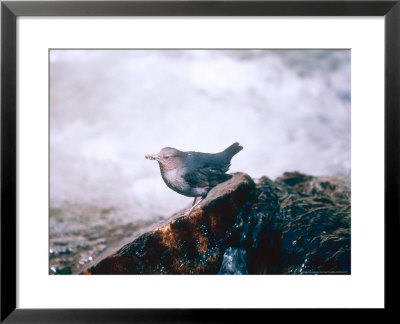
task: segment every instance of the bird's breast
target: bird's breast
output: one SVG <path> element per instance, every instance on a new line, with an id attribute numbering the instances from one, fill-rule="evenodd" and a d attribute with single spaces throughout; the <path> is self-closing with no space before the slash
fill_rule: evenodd
<path id="1" fill-rule="evenodd" d="M 169 188 L 181 194 L 189 197 L 193 197 L 200 196 L 204 194 L 204 189 L 196 188 L 191 187 L 183 177 L 184 171 L 177 169 L 170 170 L 164 170 L 161 174 L 164 181 Z"/>
<path id="2" fill-rule="evenodd" d="M 182 176 L 178 169 L 173 169 L 171 170 L 166 170 L 162 173 L 162 177 L 167 186 L 176 191 L 186 191 L 190 188 Z"/>

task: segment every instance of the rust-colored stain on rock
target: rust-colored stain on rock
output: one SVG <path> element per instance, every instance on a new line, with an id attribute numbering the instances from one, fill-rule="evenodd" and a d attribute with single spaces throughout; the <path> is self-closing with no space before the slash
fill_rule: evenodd
<path id="1" fill-rule="evenodd" d="M 235 173 L 231 179 L 213 188 L 201 204 L 189 215 L 178 215 L 139 237 L 116 252 L 87 269 L 83 270 L 81 274 L 187 274 L 216 273 L 219 268 L 223 252 L 224 236 L 227 229 L 233 225 L 242 206 L 247 199 L 251 190 L 256 186 L 253 181 L 248 175 L 241 173 Z M 231 194 L 238 191 L 237 195 Z"/>
<path id="2" fill-rule="evenodd" d="M 350 184 L 348 178 L 315 177 L 291 171 L 273 181 L 266 177 L 261 177 L 256 185 L 247 174 L 237 173 L 229 180 L 213 188 L 195 210 L 188 215 L 181 211 L 101 260 L 80 272 L 82 274 L 266 274 L 339 273 L 350 274 Z"/>

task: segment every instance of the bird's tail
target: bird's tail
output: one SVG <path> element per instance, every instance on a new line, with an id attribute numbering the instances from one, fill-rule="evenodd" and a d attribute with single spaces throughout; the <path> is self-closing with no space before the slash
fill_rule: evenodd
<path id="1" fill-rule="evenodd" d="M 224 150 L 223 153 L 224 153 L 230 156 L 230 158 L 232 157 L 243 149 L 243 148 L 240 144 L 236 142 Z"/>

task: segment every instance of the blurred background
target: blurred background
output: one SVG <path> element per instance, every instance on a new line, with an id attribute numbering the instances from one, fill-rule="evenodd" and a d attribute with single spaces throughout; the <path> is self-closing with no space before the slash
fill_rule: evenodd
<path id="1" fill-rule="evenodd" d="M 85 251 L 90 246 L 108 245 L 110 241 L 105 234 L 97 235 L 103 230 L 116 229 L 108 235 L 119 239 L 192 204 L 192 198 L 182 196 L 169 189 L 162 180 L 157 162 L 146 160 L 143 155 L 158 153 L 165 145 L 180 149 L 213 153 L 221 151 L 236 141 L 245 148 L 232 159 L 231 172 L 240 171 L 247 173 L 255 179 L 265 175 L 274 179 L 286 171 L 298 171 L 313 175 L 350 175 L 350 127 L 351 123 L 350 50 L 50 50 L 50 256 L 78 248 L 68 243 L 72 234 Z"/>

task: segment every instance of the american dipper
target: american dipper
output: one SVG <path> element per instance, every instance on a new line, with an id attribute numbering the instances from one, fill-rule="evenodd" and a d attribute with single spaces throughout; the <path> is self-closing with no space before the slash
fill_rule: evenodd
<path id="1" fill-rule="evenodd" d="M 189 213 L 195 208 L 213 187 L 233 177 L 226 173 L 229 169 L 232 157 L 244 148 L 238 143 L 234 143 L 223 151 L 215 154 L 190 151 L 185 152 L 169 147 L 164 147 L 157 155 L 145 155 L 146 159 L 154 160 L 158 161 L 162 178 L 168 187 L 180 194 L 190 197 L 195 197 L 194 201 Z M 201 198 L 195 206 L 197 197 Z"/>

